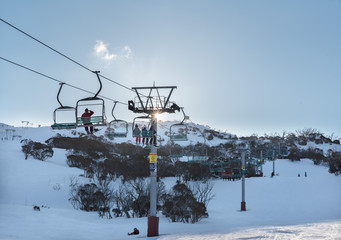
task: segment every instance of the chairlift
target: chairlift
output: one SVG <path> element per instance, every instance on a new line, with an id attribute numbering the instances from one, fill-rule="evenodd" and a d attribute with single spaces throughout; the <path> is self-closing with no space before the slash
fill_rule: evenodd
<path id="1" fill-rule="evenodd" d="M 190 118 L 184 114 L 183 106 L 181 109 L 184 116 L 183 120 L 179 123 L 176 124 L 172 124 L 170 127 L 170 140 L 173 141 L 187 141 L 188 139 L 187 137 L 188 129 L 187 125 L 184 122 Z"/>
<path id="2" fill-rule="evenodd" d="M 140 137 L 138 136 L 147 137 L 152 137 L 152 135 L 151 131 L 149 131 L 151 123 L 151 117 L 148 115 L 144 115 L 146 116 L 139 116 L 134 118 L 132 126 L 132 137 Z M 138 134 L 134 133 L 134 129 L 136 125 L 140 128 L 141 132 L 141 134 Z M 145 126 L 147 128 L 147 132 L 146 133 L 142 132 L 142 128 Z"/>
<path id="3" fill-rule="evenodd" d="M 94 72 L 97 76 L 98 80 L 100 84 L 100 88 L 96 94 L 95 95 L 95 96 L 82 99 L 78 100 L 76 106 L 76 113 L 77 127 L 96 126 L 106 126 L 105 108 L 104 104 L 104 100 L 101 98 L 97 97 L 102 88 L 102 84 L 100 79 L 99 76 L 99 71 L 94 71 Z M 90 117 L 82 117 L 82 115 L 85 110 L 86 109 L 93 111 L 94 113 L 95 114 Z"/>
<path id="4" fill-rule="evenodd" d="M 109 126 L 106 133 L 109 138 L 115 138 L 113 137 L 119 138 L 123 138 L 127 137 L 128 131 L 128 122 L 124 120 L 115 119 L 117 118 L 114 115 L 114 110 L 117 103 L 117 101 L 116 100 L 112 109 L 112 115 L 114 119 L 109 124 Z"/>
<path id="5" fill-rule="evenodd" d="M 52 129 L 56 130 L 65 129 L 74 129 L 76 128 L 75 115 L 76 109 L 73 107 L 67 106 L 63 106 L 59 99 L 59 95 L 63 86 L 66 83 L 60 83 L 60 87 L 57 96 L 57 100 L 60 105 L 60 107 L 54 110 L 53 116 L 54 122 L 53 126 L 51 124 Z M 73 119 L 72 120 L 72 121 L 69 120 Z"/>
<path id="6" fill-rule="evenodd" d="M 170 158 L 173 160 L 178 160 L 180 158 L 184 157 L 184 152 L 183 148 L 179 145 L 172 143 L 171 144 L 169 148 L 170 154 Z"/>
<path id="7" fill-rule="evenodd" d="M 209 158 L 207 151 L 207 148 L 205 144 L 201 144 L 203 145 L 201 147 L 199 143 L 194 146 L 192 144 L 192 150 L 191 155 L 189 159 L 192 159 L 189 161 L 196 162 L 206 162 L 210 159 Z M 195 146 L 195 150 L 194 148 Z"/>

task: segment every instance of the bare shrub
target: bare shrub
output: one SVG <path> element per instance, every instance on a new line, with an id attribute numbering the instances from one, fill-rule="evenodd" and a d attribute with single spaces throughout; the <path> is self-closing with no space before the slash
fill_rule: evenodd
<path id="1" fill-rule="evenodd" d="M 215 197 L 215 194 L 211 191 L 213 191 L 213 184 L 211 181 L 207 181 L 205 182 L 196 182 L 192 184 L 190 188 L 194 196 L 198 202 L 203 203 L 206 208 L 211 200 Z"/>
<path id="2" fill-rule="evenodd" d="M 176 222 L 193 223 L 198 222 L 202 218 L 208 216 L 204 203 L 198 202 L 195 198 L 191 190 L 183 183 L 178 182 L 173 187 L 171 192 L 163 195 L 164 200 L 164 204 L 162 208 L 162 212 L 165 216 L 170 218 L 172 222 Z"/>
<path id="3" fill-rule="evenodd" d="M 44 161 L 48 158 L 52 157 L 54 152 L 51 146 L 38 142 L 34 142 L 34 141 L 27 139 L 25 139 L 21 141 L 22 145 L 22 151 L 23 151 L 25 155 L 25 159 L 29 158 L 28 157 L 28 156 L 32 156 L 34 159 L 38 159 L 39 160 Z"/>

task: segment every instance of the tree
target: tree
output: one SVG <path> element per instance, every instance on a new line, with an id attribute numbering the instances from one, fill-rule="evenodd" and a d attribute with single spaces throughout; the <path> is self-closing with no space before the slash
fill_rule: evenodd
<path id="1" fill-rule="evenodd" d="M 129 196 L 132 200 L 132 205 L 131 207 L 133 211 L 134 215 L 138 216 L 139 217 L 143 217 L 148 216 L 149 209 L 150 205 L 149 196 L 148 184 L 146 184 L 146 180 L 141 178 L 137 178 L 139 179 L 131 180 L 129 181 L 127 187 L 128 187 L 127 192 Z"/>
<path id="2" fill-rule="evenodd" d="M 197 201 L 194 196 L 191 190 L 185 184 L 178 182 L 173 187 L 171 192 L 163 195 L 164 200 L 164 204 L 162 208 L 162 213 L 167 217 L 171 218 L 171 222 L 176 222 L 193 223 L 197 222 L 202 218 L 208 216 L 204 203 Z"/>
<path id="3" fill-rule="evenodd" d="M 205 183 L 196 182 L 191 186 L 191 190 L 197 201 L 203 203 L 206 208 L 207 208 L 208 204 L 215 196 L 212 191 L 213 189 L 213 183 L 210 181 L 203 182 Z"/>

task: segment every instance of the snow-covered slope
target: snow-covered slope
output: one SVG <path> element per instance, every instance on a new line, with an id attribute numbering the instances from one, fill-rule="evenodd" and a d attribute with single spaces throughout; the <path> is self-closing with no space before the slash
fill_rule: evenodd
<path id="1" fill-rule="evenodd" d="M 29 127 L 14 127 L 4 124 L 0 124 L 0 140 L 7 138 L 12 138 L 13 134 L 18 137 L 21 136 L 21 139 L 29 138 L 35 141 L 43 142 L 50 137 L 60 134 L 66 136 L 78 136 L 85 133 L 84 128 L 78 128 L 75 130 L 54 130 L 50 127 L 31 128 Z M 232 134 L 228 133 L 221 133 L 216 131 L 220 137 L 214 136 L 212 140 L 207 140 L 208 132 L 212 132 L 215 131 L 208 126 L 204 126 L 199 124 L 191 123 L 187 125 L 188 127 L 188 142 L 178 142 L 183 145 L 194 143 L 192 144 L 201 143 L 205 143 L 211 145 L 217 145 L 224 142 L 228 139 L 235 138 L 236 136 Z M 174 121 L 158 121 L 158 132 L 159 138 L 164 139 L 163 144 L 165 144 L 169 141 L 169 137 L 170 127 L 174 124 L 179 123 Z M 117 138 L 111 141 L 118 143 L 133 141 L 132 132 L 132 123 L 129 123 L 128 132 L 128 138 Z M 107 129 L 107 127 L 98 127 L 99 131 L 94 133 L 97 136 L 105 136 L 105 132 Z M 206 131 L 205 138 L 204 136 L 205 130 Z M 8 129 L 13 129 L 9 132 Z"/>
<path id="2" fill-rule="evenodd" d="M 149 238 L 162 240 L 177 239 L 193 239 L 197 240 L 210 239 L 340 239 L 341 233 L 341 176 L 336 176 L 329 173 L 327 167 L 313 165 L 311 160 L 305 159 L 299 162 L 291 162 L 284 159 L 274 161 L 277 175 L 273 178 L 269 177 L 273 167 L 272 162 L 266 162 L 263 168 L 265 176 L 261 178 L 246 178 L 246 212 L 240 212 L 241 192 L 241 181 L 230 182 L 221 180 L 214 180 L 214 191 L 216 196 L 210 203 L 208 207 L 209 218 L 202 220 L 196 224 L 172 223 L 160 213 L 159 237 Z M 25 161 L 19 140 L 0 140 L 0 239 L 22 239 L 29 240 L 68 239 L 72 240 L 97 239 L 145 239 L 147 234 L 147 218 L 127 218 L 104 219 L 98 218 L 97 213 L 90 213 L 74 210 L 69 201 L 69 185 L 71 176 L 79 177 L 83 172 L 76 168 L 69 168 L 65 163 L 67 151 L 56 149 L 53 157 L 44 162 L 30 158 Z M 16 133 L 22 137 L 42 142 L 57 133 L 49 128 L 18 128 Z M 135 227 L 140 228 L 140 236 L 126 236 Z M 174 178 L 164 179 L 166 186 L 171 187 L 175 182 Z M 45 206 L 39 212 L 33 210 L 33 205 Z M 60 134 L 71 135 L 70 131 L 62 131 Z M 98 134 L 104 134 L 102 129 Z M 303 176 L 307 171 L 307 177 Z"/>

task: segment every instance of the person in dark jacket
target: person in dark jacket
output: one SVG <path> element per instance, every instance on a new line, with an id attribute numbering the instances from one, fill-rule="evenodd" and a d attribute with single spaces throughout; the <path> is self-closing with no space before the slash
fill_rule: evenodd
<path id="1" fill-rule="evenodd" d="M 156 132 L 153 127 L 154 126 L 151 126 L 148 134 L 150 138 L 150 145 L 153 145 L 153 143 L 156 147 Z"/>
<path id="2" fill-rule="evenodd" d="M 94 113 L 94 112 L 90 110 L 87 108 L 86 108 L 84 113 L 82 114 L 81 118 L 83 122 L 85 129 L 88 135 L 89 133 L 93 134 L 93 126 L 91 122 L 91 117 Z M 90 132 L 89 130 L 90 127 Z"/>
<path id="3" fill-rule="evenodd" d="M 148 132 L 146 126 L 144 125 L 142 129 L 142 142 L 144 146 L 145 143 L 148 144 L 148 137 L 147 139 Z"/>

